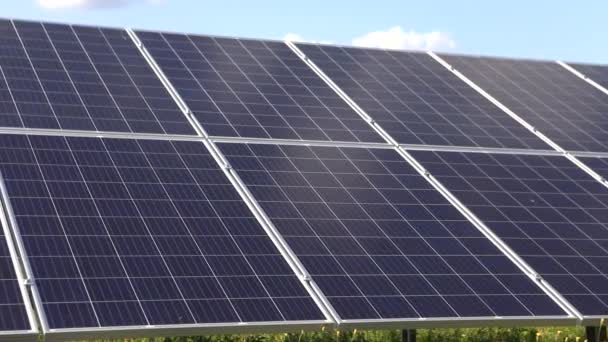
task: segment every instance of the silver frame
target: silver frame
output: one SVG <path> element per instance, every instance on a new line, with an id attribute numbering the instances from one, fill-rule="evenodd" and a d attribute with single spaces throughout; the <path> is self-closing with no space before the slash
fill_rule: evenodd
<path id="1" fill-rule="evenodd" d="M 31 273 L 27 259 L 21 252 L 21 244 L 20 235 L 14 224 L 13 212 L 9 202 L 2 174 L 0 172 L 0 222 L 9 250 L 13 266 L 19 285 L 21 295 L 27 314 L 31 330 L 3 331 L 0 332 L 0 341 L 37 341 L 39 333 L 39 327 L 36 313 L 30 299 L 30 295 L 28 289 L 32 284 L 32 280 Z"/>
<path id="2" fill-rule="evenodd" d="M 555 62 L 575 75 L 591 85 L 605 94 L 608 95 L 608 89 L 607 89 L 598 83 L 596 82 L 588 76 L 579 71 L 574 67 L 562 61 L 557 61 Z"/>

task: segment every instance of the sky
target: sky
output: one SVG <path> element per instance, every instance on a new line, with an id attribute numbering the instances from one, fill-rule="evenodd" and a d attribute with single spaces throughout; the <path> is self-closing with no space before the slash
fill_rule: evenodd
<path id="1" fill-rule="evenodd" d="M 2 0 L 2 17 L 71 23 L 243 37 L 301 40 L 339 44 L 402 49 L 447 51 L 457 53 L 540 59 L 551 59 L 608 64 L 608 26 L 606 20 L 608 0 L 585 1 L 541 0 L 477 1 L 471 0 L 449 1 L 418 0 L 414 1 L 401 0 L 347 1 L 317 0 L 295 1 L 268 0 L 248 1 L 223 0 L 219 1 L 197 0 Z"/>

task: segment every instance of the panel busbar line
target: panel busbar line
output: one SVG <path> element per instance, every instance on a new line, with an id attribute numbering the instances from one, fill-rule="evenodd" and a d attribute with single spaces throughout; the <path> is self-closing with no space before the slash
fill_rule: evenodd
<path id="1" fill-rule="evenodd" d="M 0 127 L 36 128 L 93 131 L 100 131 L 190 135 L 196 135 L 194 130 L 132 41 L 125 30 L 19 21 L 0 20 Z"/>
<path id="2" fill-rule="evenodd" d="M 201 142 L 9 135 L 1 135 L 0 141 L 2 161 L 0 169 L 41 301 L 40 305 L 51 332 L 60 332 L 75 328 L 91 331 L 97 328 L 114 328 L 140 330 L 150 327 L 195 328 L 223 324 L 228 332 L 244 323 L 286 326 L 291 324 L 318 325 L 326 321 L 309 293 Z"/>
<path id="3" fill-rule="evenodd" d="M 608 313 L 608 242 L 608 188 L 601 185 L 584 171 L 563 156 L 516 155 L 420 151 L 409 152 L 415 158 L 457 198 L 553 287 L 585 317 L 604 316 Z"/>
<path id="4" fill-rule="evenodd" d="M 321 69 L 355 102 L 374 120 L 400 144 L 416 144 L 471 147 L 545 149 L 547 145 L 497 107 L 476 92 L 426 54 L 408 52 L 305 44 L 297 43 L 297 47 Z"/>
<path id="5" fill-rule="evenodd" d="M 220 143 L 219 148 L 282 236 L 334 308 L 342 321 L 368 321 L 415 320 L 422 318 L 444 320 L 477 318 L 491 320 L 497 316 L 533 319 L 542 316 L 565 318 L 566 314 L 546 295 L 393 149 L 378 149 Z"/>
<path id="6" fill-rule="evenodd" d="M 384 142 L 381 136 L 300 59 L 285 43 L 279 42 L 135 31 L 138 38 L 150 53 L 191 111 L 194 116 L 210 136 L 360 142 Z"/>
<path id="7" fill-rule="evenodd" d="M 569 151 L 607 152 L 608 148 L 605 142 L 608 140 L 608 96 L 555 62 L 522 60 L 484 57 L 471 57 L 441 54 L 441 58 L 463 74 L 562 148 Z"/>

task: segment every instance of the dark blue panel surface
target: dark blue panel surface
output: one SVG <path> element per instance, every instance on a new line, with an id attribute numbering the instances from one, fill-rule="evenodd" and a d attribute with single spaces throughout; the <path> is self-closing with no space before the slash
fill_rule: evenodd
<path id="1" fill-rule="evenodd" d="M 185 134 L 194 135 L 194 130 L 132 41 L 124 30 L 74 26 L 17 21 L 0 20 L 0 126 L 13 127 L 147 133 Z"/>
<path id="2" fill-rule="evenodd" d="M 413 155 L 459 199 L 492 230 L 584 315 L 608 315 L 608 202 L 608 189 L 593 179 L 581 169 L 562 156 L 518 156 L 512 155 L 411 151 Z"/>
<path id="3" fill-rule="evenodd" d="M 281 234 L 310 273 L 317 284 L 343 319 L 383 319 L 390 318 L 519 316 L 564 315 L 561 309 L 512 263 L 394 150 L 377 150 L 353 148 L 220 144 L 220 148 Z"/>
<path id="4" fill-rule="evenodd" d="M 208 133 L 213 136 L 321 140 L 359 142 L 384 142 L 382 138 L 353 110 L 284 43 L 276 42 L 145 32 L 136 33 Z"/>
<path id="5" fill-rule="evenodd" d="M 555 62 L 520 60 L 442 55 L 443 58 L 470 79 L 564 149 L 574 151 L 593 151 L 604 152 L 608 151 L 608 96 L 601 92 Z"/>
<path id="6" fill-rule="evenodd" d="M 323 316 L 308 293 L 203 145 L 197 142 L 183 142 L 0 135 L 0 166 L 51 329 L 59 328 L 239 322 L 323 320 Z"/>
<path id="7" fill-rule="evenodd" d="M 4 234 L 2 227 L 0 227 L 0 333 L 7 331 L 14 331 L 21 330 L 25 331 L 33 329 L 30 325 L 26 309 L 19 284 L 19 280 L 15 271 L 13 263 L 7 243 L 7 238 Z"/>
<path id="8" fill-rule="evenodd" d="M 407 144 L 417 144 L 486 147 L 527 148 L 548 149 L 547 145 L 497 107 L 491 103 L 426 54 L 417 53 L 303 44 L 298 44 L 301 50 L 338 84 L 350 97 L 400 143 Z"/>

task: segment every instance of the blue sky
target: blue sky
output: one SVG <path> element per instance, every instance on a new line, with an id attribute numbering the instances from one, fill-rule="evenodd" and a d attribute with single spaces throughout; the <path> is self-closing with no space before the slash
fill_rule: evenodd
<path id="1" fill-rule="evenodd" d="M 462 53 L 608 63 L 608 26 L 606 20 L 608 1 L 543 1 L 539 0 L 481 1 L 437 1 L 427 0 L 407 1 L 403 0 L 347 1 L 316 0 L 296 1 L 269 0 L 265 1 L 150 0 L 12 0 L 3 2 L 2 17 L 78 23 L 221 35 L 281 39 L 290 33 L 309 40 L 348 44 L 356 43 L 371 46 L 390 46 L 400 48 L 424 48 L 429 47 Z"/>

